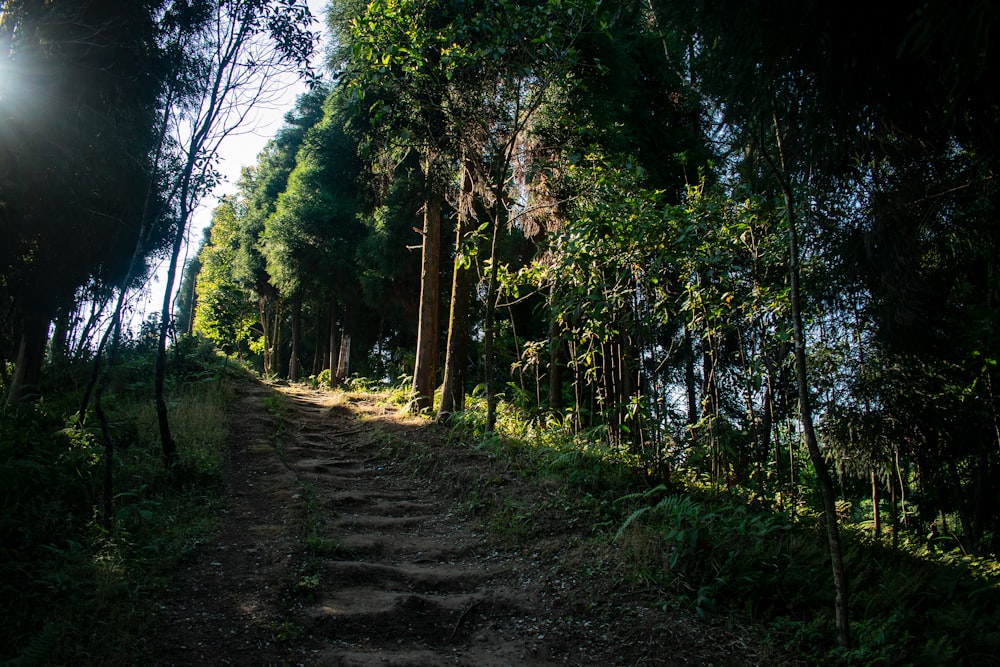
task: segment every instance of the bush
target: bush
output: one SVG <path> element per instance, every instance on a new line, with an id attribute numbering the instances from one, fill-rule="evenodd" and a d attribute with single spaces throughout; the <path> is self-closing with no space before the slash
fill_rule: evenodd
<path id="1" fill-rule="evenodd" d="M 111 377 L 104 403 L 117 448 L 111 464 L 114 479 L 112 531 L 103 527 L 105 448 L 92 424 L 77 427 L 75 413 L 81 398 L 70 391 L 0 413 L 0 590 L 0 614 L 4 620 L 4 632 L 0 638 L 0 664 L 135 664 L 145 661 L 137 637 L 146 634 L 151 620 L 147 599 L 179 559 L 191 551 L 219 519 L 212 510 L 220 493 L 226 426 L 227 384 L 224 380 L 226 364 L 211 349 L 193 340 L 173 352 L 176 372 L 170 392 L 171 424 L 181 457 L 181 465 L 166 471 L 160 453 L 151 388 L 152 358 L 137 351 L 125 349 Z"/>

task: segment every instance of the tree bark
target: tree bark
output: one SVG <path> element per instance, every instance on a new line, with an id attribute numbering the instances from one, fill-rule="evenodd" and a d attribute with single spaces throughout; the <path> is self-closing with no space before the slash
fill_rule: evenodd
<path id="1" fill-rule="evenodd" d="M 436 374 L 439 320 L 439 302 L 441 223 L 441 196 L 433 175 L 433 157 L 427 156 L 424 169 L 427 193 L 425 199 L 422 250 L 422 259 L 418 335 L 412 390 L 413 398 L 410 409 L 416 413 L 432 409 Z"/>
<path id="2" fill-rule="evenodd" d="M 324 326 L 324 320 L 325 316 L 321 308 L 317 308 L 315 327 L 315 345 L 313 357 L 311 375 L 318 376 L 323 369 L 323 362 L 327 354 L 325 347 L 326 341 Z"/>
<path id="3" fill-rule="evenodd" d="M 563 409 L 563 377 L 562 350 L 564 344 L 559 334 L 559 327 L 553 303 L 554 291 L 554 285 L 550 290 L 549 298 L 550 302 L 549 345 L 549 411 L 561 419 Z"/>
<path id="4" fill-rule="evenodd" d="M 455 258 L 452 275 L 452 283 L 442 391 L 437 416 L 439 420 L 446 420 L 452 411 L 460 411 L 464 409 L 465 381 L 469 342 L 469 326 L 468 322 L 472 288 L 471 269 L 467 261 L 460 255 L 462 240 L 469 230 L 469 216 L 468 209 L 471 205 L 473 186 L 471 171 L 466 164 L 463 171 L 463 181 L 462 192 L 455 232 Z"/>
<path id="5" fill-rule="evenodd" d="M 349 304 L 345 304 L 343 311 L 343 323 L 336 375 L 338 382 L 343 382 L 347 380 L 350 370 L 350 365 L 349 365 L 352 335 L 351 329 L 352 325 L 352 310 Z"/>
<path id="6" fill-rule="evenodd" d="M 286 376 L 285 369 L 282 358 L 282 315 L 283 305 L 280 299 L 276 297 L 275 302 L 273 325 L 271 358 L 275 377 L 281 377 Z"/>
<path id="7" fill-rule="evenodd" d="M 164 295 L 160 313 L 159 336 L 154 372 L 154 385 L 155 403 L 163 456 L 165 467 L 172 468 L 179 460 L 175 442 L 172 438 L 165 395 L 165 384 L 167 357 L 166 348 L 171 322 L 171 300 L 179 256 L 186 230 L 186 222 L 191 214 L 183 209 L 179 217 L 181 222 L 175 231 L 164 289 Z M 182 206 L 186 205 L 188 194 L 188 180 L 184 181 L 180 194 Z M 189 162 L 186 178 L 190 179 L 194 164 Z"/>
<path id="8" fill-rule="evenodd" d="M 337 329 L 337 301 L 336 296 L 331 295 L 329 311 L 329 356 L 328 367 L 330 375 L 330 382 L 332 386 L 335 382 L 335 378 L 338 364 Z"/>
<path id="9" fill-rule="evenodd" d="M 876 471 L 874 466 L 871 471 L 872 496 L 873 512 L 873 532 L 876 538 L 881 538 L 881 519 L 879 503 L 880 501 L 880 496 Z"/>
<path id="10" fill-rule="evenodd" d="M 848 616 L 848 583 L 843 560 L 834 490 L 831 478 L 815 434 L 808 382 L 803 321 L 801 310 L 798 237 L 793 195 L 785 160 L 782 135 L 778 121 L 775 115 L 774 128 L 781 166 L 778 176 L 783 194 L 788 231 L 789 255 L 790 307 L 793 325 L 794 355 L 798 392 L 800 419 L 802 423 L 807 450 L 814 469 L 822 500 L 825 528 L 832 565 L 835 594 L 835 614 L 839 645 L 846 648 L 850 645 L 850 636 Z"/>
<path id="11" fill-rule="evenodd" d="M 22 318 L 22 328 L 16 363 L 6 402 L 9 407 L 38 394 L 41 377 L 41 371 L 45 355 L 46 344 L 48 339 L 49 319 L 46 315 L 40 313 L 36 312 L 27 312 Z"/>
<path id="12" fill-rule="evenodd" d="M 469 315 L 472 289 L 471 272 L 469 268 L 456 266 L 453 275 L 452 293 L 441 402 L 438 412 L 438 419 L 445 419 L 453 411 L 462 411 L 464 407 L 466 371 L 469 345 Z"/>
<path id="13" fill-rule="evenodd" d="M 685 365 L 685 375 L 687 406 L 687 419 L 689 428 L 693 428 L 698 422 L 699 417 L 698 414 L 697 391 L 694 367 L 694 348 L 689 326 L 686 322 L 683 331 L 684 343 Z"/>
<path id="14" fill-rule="evenodd" d="M 486 307 L 484 333 L 484 363 L 487 405 L 487 411 L 485 427 L 485 432 L 494 432 L 496 423 L 497 401 L 495 382 L 495 317 L 497 296 L 496 273 L 496 252 L 499 224 L 499 220 L 494 219 L 490 256 L 491 265 L 486 294 Z"/>
<path id="15" fill-rule="evenodd" d="M 299 378 L 299 351 L 301 332 L 302 296 L 296 296 L 293 302 L 292 311 L 291 351 L 289 362 L 289 380 L 293 382 L 297 382 Z"/>

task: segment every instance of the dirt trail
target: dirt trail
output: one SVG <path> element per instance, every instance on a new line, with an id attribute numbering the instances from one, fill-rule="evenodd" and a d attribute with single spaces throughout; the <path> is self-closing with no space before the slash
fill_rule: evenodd
<path id="1" fill-rule="evenodd" d="M 461 510 L 452 480 L 482 479 L 487 458 L 457 454 L 445 472 L 423 479 L 389 454 L 395 444 L 418 442 L 443 447 L 443 430 L 423 420 L 401 416 L 366 394 L 336 394 L 296 387 L 253 384 L 242 390 L 234 407 L 228 480 L 231 491 L 223 529 L 179 574 L 152 644 L 161 665 L 499 666 L 506 665 L 749 664 L 754 653 L 733 635 L 673 617 L 653 618 L 642 605 L 619 604 L 600 578 L 586 584 L 558 574 L 551 561 L 562 544 L 557 534 L 544 541 L 541 548 L 522 553 L 498 545 L 473 517 Z M 266 409 L 275 392 L 280 392 L 279 411 Z"/>

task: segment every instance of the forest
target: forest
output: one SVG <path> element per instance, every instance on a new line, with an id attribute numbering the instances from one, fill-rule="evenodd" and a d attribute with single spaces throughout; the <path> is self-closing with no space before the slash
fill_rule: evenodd
<path id="1" fill-rule="evenodd" d="M 111 539 L 121 512 L 122 440 L 136 439 L 184 489 L 197 482 L 191 450 L 171 427 L 179 397 L 223 359 L 265 377 L 312 385 L 392 388 L 406 396 L 404 409 L 485 442 L 552 443 L 628 471 L 637 485 L 617 491 L 631 503 L 608 537 L 623 542 L 636 530 L 660 536 L 664 581 L 681 582 L 699 613 L 743 613 L 833 662 L 857 664 L 988 664 L 1000 644 L 998 558 L 1000 547 L 1000 404 L 992 386 L 1000 378 L 1000 203 L 1000 92 L 995 85 L 999 5 L 925 0 L 904 11 L 881 3 L 639 0 L 331 0 L 322 22 L 329 45 L 318 57 L 310 14 L 303 0 L 6 0 L 0 4 L 0 342 L 2 526 L 0 590 L 12 591 L 33 549 L 83 549 L 82 525 Z M 218 150 L 289 72 L 310 82 L 279 130 L 215 209 L 203 238 L 183 261 L 194 212 L 216 185 Z M 728 540 L 758 543 L 768 566 L 739 572 L 737 557 L 712 556 L 713 573 L 697 568 L 706 535 L 741 518 Z M 806 614 L 769 598 L 777 568 L 791 570 L 807 550 L 817 601 Z M 133 328 L 132 305 L 158 265 L 167 266 L 163 307 Z M 50 495 L 58 521 L 37 505 L 47 488 L 87 470 L 88 490 Z M 126 423 L 117 391 L 136 392 L 150 407 L 141 425 Z M 3 658 L 16 656 L 32 630 L 26 624 L 0 645 Z M 786 533 L 811 546 L 783 548 Z M 5 616 L 30 613 L 5 601 Z"/>

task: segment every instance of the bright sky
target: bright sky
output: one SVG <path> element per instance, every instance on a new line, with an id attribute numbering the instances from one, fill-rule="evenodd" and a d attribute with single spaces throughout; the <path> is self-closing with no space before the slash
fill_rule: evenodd
<path id="1" fill-rule="evenodd" d="M 234 193 L 242 168 L 256 163 L 257 156 L 282 125 L 285 114 L 293 108 L 297 97 L 305 91 L 305 86 L 302 82 L 291 80 L 283 96 L 276 104 L 256 110 L 239 132 L 229 136 L 221 146 L 218 167 L 224 178 L 211 195 L 205 198 L 193 217 L 188 233 L 188 245 L 183 253 L 174 286 L 174 293 L 179 288 L 184 261 L 197 251 L 205 229 L 210 223 L 213 210 L 222 196 Z M 163 298 L 167 268 L 165 261 L 157 270 L 145 295 L 141 296 L 135 314 L 131 320 L 133 329 L 146 318 L 147 314 L 159 312 Z M 329 0 L 306 0 L 315 19 L 314 30 L 325 35 L 325 9 Z M 317 49 L 313 64 L 318 70 L 322 70 L 325 47 L 321 45 Z"/>

